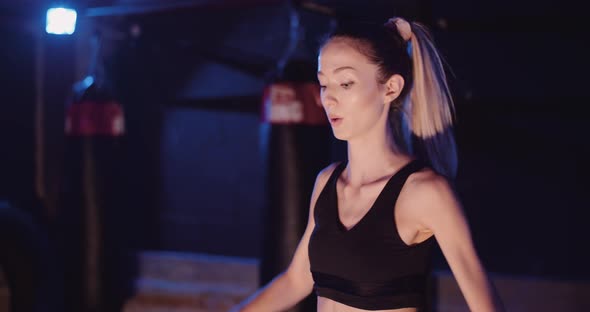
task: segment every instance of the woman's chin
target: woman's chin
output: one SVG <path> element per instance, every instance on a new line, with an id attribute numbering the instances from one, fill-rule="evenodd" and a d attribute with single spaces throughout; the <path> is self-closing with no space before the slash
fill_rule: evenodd
<path id="1" fill-rule="evenodd" d="M 342 131 L 337 131 L 334 129 L 332 129 L 333 134 L 335 138 L 339 140 L 346 141 L 349 139 L 349 135 L 342 133 Z"/>

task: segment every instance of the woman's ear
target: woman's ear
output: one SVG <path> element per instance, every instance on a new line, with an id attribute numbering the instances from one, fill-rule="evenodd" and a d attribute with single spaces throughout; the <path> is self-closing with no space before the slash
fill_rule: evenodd
<path id="1" fill-rule="evenodd" d="M 386 103 L 390 103 L 397 98 L 400 94 L 404 86 L 404 80 L 402 76 L 398 74 L 395 74 L 390 77 L 385 84 L 385 95 L 384 102 Z"/>

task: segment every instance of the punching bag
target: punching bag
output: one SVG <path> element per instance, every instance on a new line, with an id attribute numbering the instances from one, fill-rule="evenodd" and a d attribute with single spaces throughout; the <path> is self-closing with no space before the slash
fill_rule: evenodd
<path id="1" fill-rule="evenodd" d="M 320 170 L 328 165 L 331 157 L 330 149 L 331 135 L 326 116 L 320 102 L 319 86 L 315 78 L 316 67 L 311 62 L 293 60 L 286 64 L 283 74 L 265 88 L 263 99 L 261 134 L 263 153 L 267 167 L 266 186 L 267 198 L 263 221 L 264 231 L 260 272 L 260 281 L 263 286 L 286 269 L 291 261 L 297 246 L 304 232 L 308 219 L 310 199 L 316 177 Z M 315 297 L 311 296 L 289 311 L 315 311 Z"/>
<path id="2" fill-rule="evenodd" d="M 62 238 L 62 249 L 64 265 L 65 289 L 67 297 L 67 311 L 105 311 L 105 301 L 111 299 L 104 294 L 108 289 L 104 283 L 112 275 L 108 268 L 107 261 L 111 258 L 116 258 L 117 254 L 113 249 L 113 239 L 108 239 L 112 227 L 107 227 L 105 220 L 113 220 L 112 214 L 116 214 L 117 188 L 116 184 L 122 171 L 119 165 L 121 138 L 125 132 L 123 108 L 114 98 L 108 88 L 93 82 L 90 76 L 76 84 L 73 99 L 66 109 L 65 124 L 64 186 L 62 202 L 61 224 L 63 233 Z"/>

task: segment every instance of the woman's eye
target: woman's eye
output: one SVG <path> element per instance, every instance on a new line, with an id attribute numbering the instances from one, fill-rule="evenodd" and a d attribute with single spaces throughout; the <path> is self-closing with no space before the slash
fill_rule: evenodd
<path id="1" fill-rule="evenodd" d="M 324 85 L 320 85 L 320 90 L 325 90 L 326 86 Z"/>
<path id="2" fill-rule="evenodd" d="M 345 89 L 349 89 L 353 84 L 353 82 L 346 82 L 348 83 L 344 83 L 340 84 L 341 87 Z"/>

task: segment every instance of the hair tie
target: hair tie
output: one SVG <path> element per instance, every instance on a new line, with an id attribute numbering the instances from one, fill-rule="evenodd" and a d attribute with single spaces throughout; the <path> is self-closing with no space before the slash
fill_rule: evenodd
<path id="1" fill-rule="evenodd" d="M 386 25 L 395 25 L 396 28 L 401 37 L 405 40 L 403 41 L 409 42 L 412 36 L 412 31 L 410 23 L 404 19 L 399 17 L 391 17 L 386 23 Z"/>

